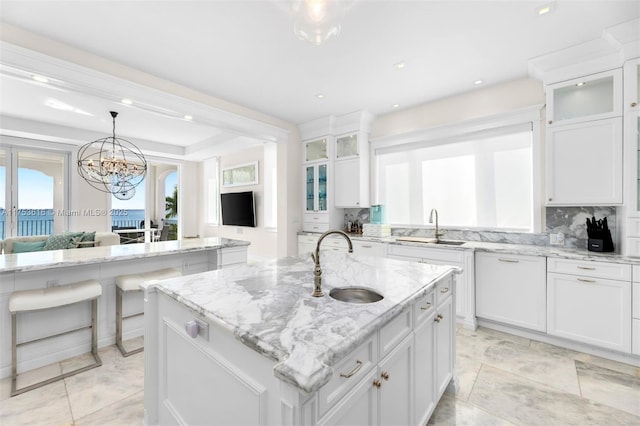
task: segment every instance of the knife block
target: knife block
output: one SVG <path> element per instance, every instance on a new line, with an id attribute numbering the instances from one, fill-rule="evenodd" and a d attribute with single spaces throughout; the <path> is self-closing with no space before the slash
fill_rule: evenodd
<path id="1" fill-rule="evenodd" d="M 614 247 L 611 235 L 610 230 L 607 229 L 599 233 L 598 238 L 588 238 L 588 250 L 596 252 L 614 252 Z"/>

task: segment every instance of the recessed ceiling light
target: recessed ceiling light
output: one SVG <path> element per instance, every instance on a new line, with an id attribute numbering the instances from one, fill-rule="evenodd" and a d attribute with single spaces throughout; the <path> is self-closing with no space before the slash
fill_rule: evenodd
<path id="1" fill-rule="evenodd" d="M 392 105 L 393 108 L 397 108 L 401 105 L 397 104 Z"/>
<path id="2" fill-rule="evenodd" d="M 316 98 L 321 99 L 325 98 L 325 95 L 321 93 L 319 93 L 315 95 Z"/>
<path id="3" fill-rule="evenodd" d="M 473 82 L 475 86 L 476 85 L 481 85 L 483 82 L 483 80 L 479 79 L 477 80 L 476 80 Z"/>
<path id="4" fill-rule="evenodd" d="M 49 79 L 43 76 L 39 75 L 34 75 L 32 76 L 33 80 L 43 83 L 48 83 L 49 81 Z"/>
<path id="5" fill-rule="evenodd" d="M 554 11 L 555 7 L 555 2 L 552 2 L 541 6 L 536 9 L 538 15 L 540 16 L 548 14 Z"/>
<path id="6" fill-rule="evenodd" d="M 132 105 L 133 101 L 127 98 L 124 98 L 120 101 L 124 104 L 128 105 Z"/>
<path id="7" fill-rule="evenodd" d="M 192 120 L 193 117 L 190 115 L 184 115 L 184 119 L 187 120 Z"/>
<path id="8" fill-rule="evenodd" d="M 404 69 L 406 66 L 406 62 L 402 61 L 395 64 L 394 65 L 395 68 L 398 69 Z"/>

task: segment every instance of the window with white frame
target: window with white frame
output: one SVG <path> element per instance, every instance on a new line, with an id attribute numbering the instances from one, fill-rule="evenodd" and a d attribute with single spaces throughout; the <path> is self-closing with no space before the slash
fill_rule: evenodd
<path id="1" fill-rule="evenodd" d="M 453 227 L 510 230 L 525 232 L 533 232 L 533 134 L 531 122 L 467 135 L 453 139 L 429 141 L 375 149 L 378 203 L 385 205 L 387 222 L 396 225 L 420 226 L 428 224 L 429 214 L 432 208 L 438 209 L 440 225 Z"/>

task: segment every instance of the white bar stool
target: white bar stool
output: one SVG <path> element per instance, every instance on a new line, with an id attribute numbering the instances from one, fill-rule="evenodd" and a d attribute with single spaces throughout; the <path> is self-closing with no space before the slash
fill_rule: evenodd
<path id="1" fill-rule="evenodd" d="M 87 280 L 71 284 L 41 289 L 18 291 L 11 294 L 9 301 L 9 309 L 11 313 L 12 347 L 12 376 L 11 397 L 28 391 L 102 365 L 97 348 L 97 302 L 102 292 L 102 288 L 99 282 L 95 280 Z M 17 348 L 20 346 L 82 330 L 90 327 L 92 332 L 91 347 L 91 352 L 94 358 L 95 362 L 91 364 L 59 375 L 22 388 L 17 390 Z M 24 342 L 17 343 L 17 314 L 43 310 L 79 303 L 91 300 L 92 309 L 91 325 Z"/>
<path id="2" fill-rule="evenodd" d="M 126 292 L 141 291 L 140 286 L 143 282 L 153 280 L 161 280 L 181 276 L 181 271 L 171 268 L 144 273 L 121 275 L 116 277 L 116 344 L 124 357 L 141 352 L 144 348 L 144 346 L 128 351 L 124 348 L 123 341 L 123 320 L 134 317 L 145 314 L 142 312 L 126 316 L 123 316 L 123 297 Z"/>

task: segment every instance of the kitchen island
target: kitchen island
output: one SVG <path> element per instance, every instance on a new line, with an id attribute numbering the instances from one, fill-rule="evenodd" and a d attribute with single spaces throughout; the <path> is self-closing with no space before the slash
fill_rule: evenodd
<path id="1" fill-rule="evenodd" d="M 145 424 L 220 424 L 285 425 L 310 424 L 425 424 L 445 389 L 455 387 L 455 316 L 453 312 L 455 266 L 417 264 L 338 253 L 322 253 L 324 297 L 312 297 L 314 264 L 307 256 L 287 258 L 145 284 Z M 357 304 L 338 301 L 328 295 L 335 287 L 368 287 L 383 295 L 383 299 L 375 303 Z"/>

